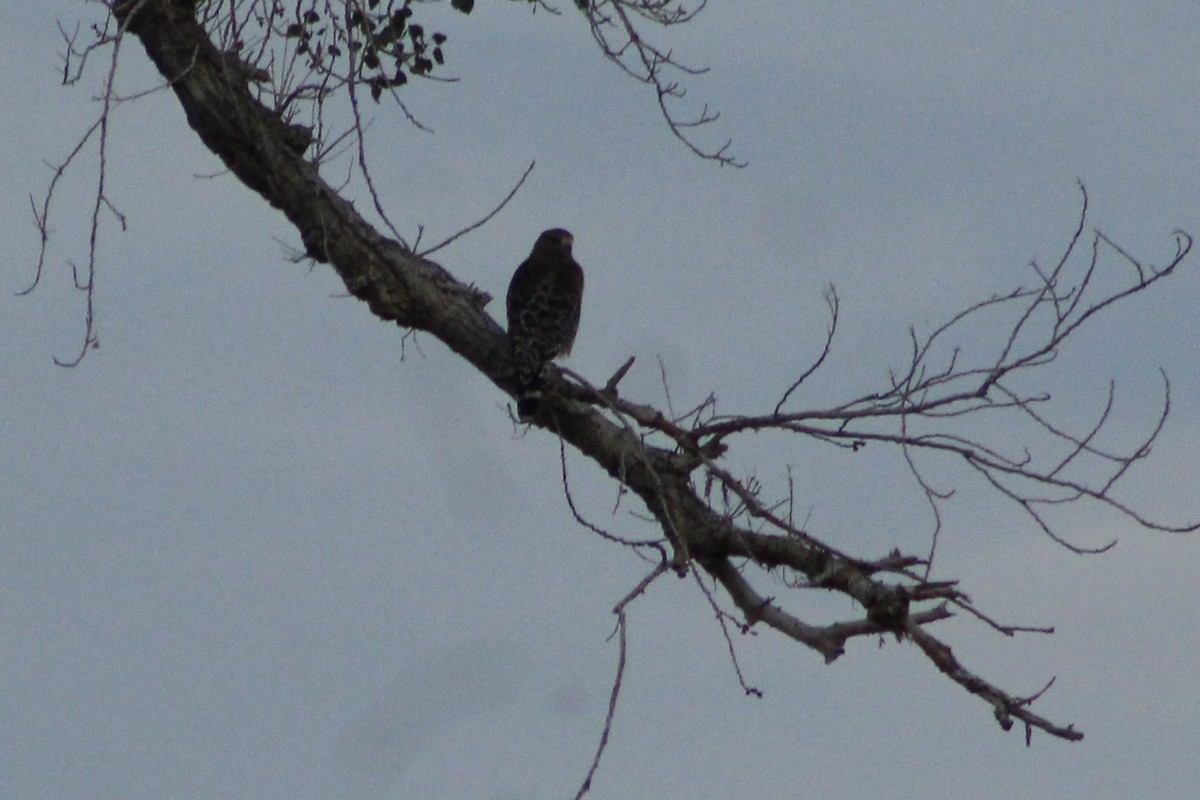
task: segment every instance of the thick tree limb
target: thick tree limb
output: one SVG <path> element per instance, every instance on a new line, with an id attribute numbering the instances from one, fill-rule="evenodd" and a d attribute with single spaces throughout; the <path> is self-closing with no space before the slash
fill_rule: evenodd
<path id="1" fill-rule="evenodd" d="M 244 77 L 226 67 L 226 60 L 194 17 L 193 4 L 183 0 L 127 0 L 115 4 L 114 11 L 124 27 L 141 41 L 152 61 L 170 84 L 196 134 L 242 182 L 283 213 L 298 230 L 309 257 L 335 268 L 351 293 L 365 301 L 378 317 L 431 332 L 506 388 L 508 379 L 502 329 L 479 309 L 483 294 L 455 279 L 433 262 L 419 257 L 379 233 L 319 175 L 317 168 L 303 155 L 309 143 L 308 131 L 285 121 L 254 98 Z"/>
<path id="2" fill-rule="evenodd" d="M 896 377 L 892 389 L 824 412 L 783 412 L 783 405 L 826 355 L 795 382 L 770 416 L 702 419 L 707 403 L 680 420 L 616 396 L 620 372 L 603 389 L 567 382 L 561 372 L 553 371 L 536 425 L 554 431 L 641 499 L 674 549 L 672 561 L 679 572 L 699 565 L 722 585 L 749 625 L 762 622 L 817 651 L 829 662 L 840 656 L 849 637 L 888 634 L 910 638 L 942 673 L 991 704 L 1005 728 L 1015 719 L 1064 739 L 1079 739 L 1081 734 L 1029 712 L 1030 698 L 1016 699 L 964 668 L 945 645 L 923 627 L 950 615 L 949 606 L 970 607 L 952 582 L 930 582 L 913 569 L 928 563 L 896 552 L 878 560 L 857 559 L 826 546 L 760 500 L 751 482 L 739 481 L 714 462 L 725 452 L 724 440 L 736 433 L 769 427 L 857 447 L 862 440 L 889 442 L 889 435 L 869 426 L 873 420 L 996 406 L 1005 403 L 1001 378 L 1019 367 L 1053 357 L 1053 347 L 1017 363 L 1008 358 L 1015 336 L 991 370 L 928 372 L 926 350 L 915 344 L 910 373 Z M 124 31 L 137 37 L 178 98 L 191 127 L 237 178 L 285 215 L 299 233 L 308 257 L 333 266 L 351 293 L 364 301 L 379 318 L 434 335 L 508 393 L 514 389 L 504 330 L 484 311 L 485 295 L 375 229 L 322 176 L 308 156 L 311 132 L 288 122 L 256 99 L 244 71 L 232 70 L 195 16 L 190 0 L 122 0 L 111 5 Z M 855 600 L 865 612 L 861 619 L 821 626 L 805 624 L 776 598 L 763 596 L 745 575 L 750 568 L 778 573 L 793 585 L 838 592 Z M 1079 297 L 1057 292 L 1057 270 L 1042 276 L 1043 286 L 993 303 L 1024 299 L 1051 304 L 1059 311 L 1055 344 L 1103 306 L 1079 306 Z M 896 442 L 947 452 L 1002 477 L 1022 468 L 985 447 L 934 434 L 914 438 L 904 432 Z M 1059 473 L 1080 452 L 1096 452 L 1089 433 L 1068 458 L 1047 475 L 1053 485 L 1072 490 L 1080 487 Z M 975 381 L 942 401 L 929 395 L 938 388 L 966 379 Z M 708 485 L 700 491 L 692 478 L 701 469 Z M 1164 274 L 1141 278 L 1144 286 Z M 723 511 L 712 492 L 726 499 Z"/>

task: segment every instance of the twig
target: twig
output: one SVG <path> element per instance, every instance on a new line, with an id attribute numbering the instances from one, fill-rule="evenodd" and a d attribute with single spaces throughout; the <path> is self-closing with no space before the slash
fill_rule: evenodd
<path id="1" fill-rule="evenodd" d="M 668 566 L 665 560 L 658 565 L 614 607 L 613 613 L 618 617 L 614 633 L 618 638 L 618 666 L 611 690 L 600 740 L 585 778 L 575 796 L 575 800 L 580 800 L 589 790 L 603 754 L 607 746 L 622 685 L 627 656 L 627 646 L 626 633 L 627 621 L 625 609 L 632 601 L 645 592 L 651 583 L 667 571 Z"/>
<path id="2" fill-rule="evenodd" d="M 485 224 L 498 214 L 513 198 L 522 186 L 534 168 L 536 162 L 532 160 L 516 184 L 497 206 L 486 215 L 470 225 L 462 229 L 436 245 L 421 251 L 418 255 L 426 257 Z"/>

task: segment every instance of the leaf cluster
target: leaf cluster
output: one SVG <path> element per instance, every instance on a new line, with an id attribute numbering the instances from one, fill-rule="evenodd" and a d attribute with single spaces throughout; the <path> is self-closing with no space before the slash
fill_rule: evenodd
<path id="1" fill-rule="evenodd" d="M 281 2 L 274 2 L 259 23 L 274 30 L 282 30 L 284 37 L 295 41 L 295 53 L 307 59 L 308 68 L 319 74 L 350 73 L 355 81 L 368 85 L 373 99 L 378 103 L 384 91 L 407 84 L 410 76 L 428 76 L 445 63 L 443 48 L 448 36 L 441 32 L 426 33 L 425 26 L 413 21 L 414 13 L 411 0 L 373 0 L 337 4 L 337 9 L 322 0 L 299 1 L 290 10 Z"/>

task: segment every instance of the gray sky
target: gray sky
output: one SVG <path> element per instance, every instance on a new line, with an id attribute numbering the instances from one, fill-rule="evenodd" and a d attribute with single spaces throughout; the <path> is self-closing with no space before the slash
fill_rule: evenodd
<path id="1" fill-rule="evenodd" d="M 427 336 L 401 351 L 401 330 L 377 321 L 322 267 L 290 264 L 283 248 L 298 241 L 279 216 L 226 175 L 192 135 L 171 95 L 156 93 L 115 114 L 109 164 L 112 199 L 129 218 L 126 234 L 105 220 L 97 295 L 100 348 L 73 371 L 52 365 L 78 347 L 84 310 L 66 262 L 81 259 L 94 163 L 68 177 L 56 208 L 50 265 L 38 292 L 13 298 L 31 280 L 37 243 L 28 205 L 94 115 L 100 63 L 80 87 L 57 88 L 58 19 L 72 28 L 80 3 L 0 4 L 3 118 L 0 299 L 0 796 L 15 798 L 558 798 L 572 795 L 592 757 L 616 660 L 610 608 L 645 572 L 644 563 L 574 525 L 561 493 L 557 442 L 541 431 L 514 438 L 499 392 Z M 492 224 L 438 254 L 444 267 L 498 296 L 541 228 L 570 227 L 589 288 L 572 368 L 600 382 L 631 354 L 639 363 L 624 385 L 631 397 L 662 401 L 655 355 L 663 357 L 677 408 L 716 392 L 724 412 L 765 410 L 818 350 L 825 324 L 821 288 L 835 282 L 843 301 L 842 336 L 807 400 L 818 405 L 880 386 L 903 357 L 907 324 L 928 328 L 969 302 L 1029 280 L 1024 264 L 1056 258 L 1078 217 L 1078 178 L 1089 186 L 1095 224 L 1150 262 L 1168 260 L 1175 227 L 1198 232 L 1200 45 L 1192 3 L 846 4 L 717 3 L 677 40 L 677 52 L 713 70 L 689 83 L 689 97 L 723 112 L 713 137 L 731 136 L 747 170 L 718 169 L 687 154 L 656 117 L 652 95 L 600 60 L 580 20 L 481 2 L 472 17 L 444 16 L 455 85 L 416 85 L 408 97 L 432 136 L 382 114 L 371 131 L 376 173 L 392 218 L 437 240 L 485 213 L 536 158 L 530 183 Z M 1200 783 L 1196 537 L 1145 533 L 1092 508 L 1063 519 L 1062 531 L 1081 545 L 1121 540 L 1106 557 L 1070 556 L 958 472 L 959 482 L 939 550 L 938 577 L 959 579 L 981 607 L 1005 622 L 1058 626 L 1056 636 L 1004 639 L 965 619 L 937 626 L 966 663 L 1017 694 L 1058 678 L 1038 709 L 1087 733 L 1081 744 L 1001 732 L 986 706 L 947 682 L 908 644 L 857 642 L 833 665 L 767 631 L 737 641 L 743 670 L 765 699 L 743 698 L 709 608 L 691 581 L 662 581 L 632 608 L 627 686 L 593 797 L 1190 797 Z M 1192 263 L 1165 288 L 1128 303 L 1066 350 L 1055 384 L 1066 423 L 1099 409 L 1109 377 L 1117 379 L 1118 433 L 1138 436 L 1156 409 L 1159 364 L 1171 372 L 1173 416 L 1149 463 L 1132 474 L 1123 495 L 1173 522 L 1200 516 L 1197 273 Z M 866 556 L 927 548 L 931 522 L 892 453 L 831 453 L 800 442 L 750 441 L 730 458 L 776 485 L 792 463 L 811 532 Z M 592 465 L 569 456 L 573 485 L 584 513 L 620 533 L 649 533 Z M 154 83 L 143 53 L 129 41 L 120 84 L 128 92 Z M 801 597 L 815 621 L 855 615 L 848 601 Z"/>

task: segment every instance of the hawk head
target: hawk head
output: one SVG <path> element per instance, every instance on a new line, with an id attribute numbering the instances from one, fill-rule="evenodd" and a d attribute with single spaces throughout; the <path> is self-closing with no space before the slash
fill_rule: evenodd
<path id="1" fill-rule="evenodd" d="M 544 231 L 540 234 L 533 248 L 533 255 L 537 256 L 548 255 L 570 255 L 573 242 L 573 235 L 568 231 L 561 228 L 555 228 Z"/>

